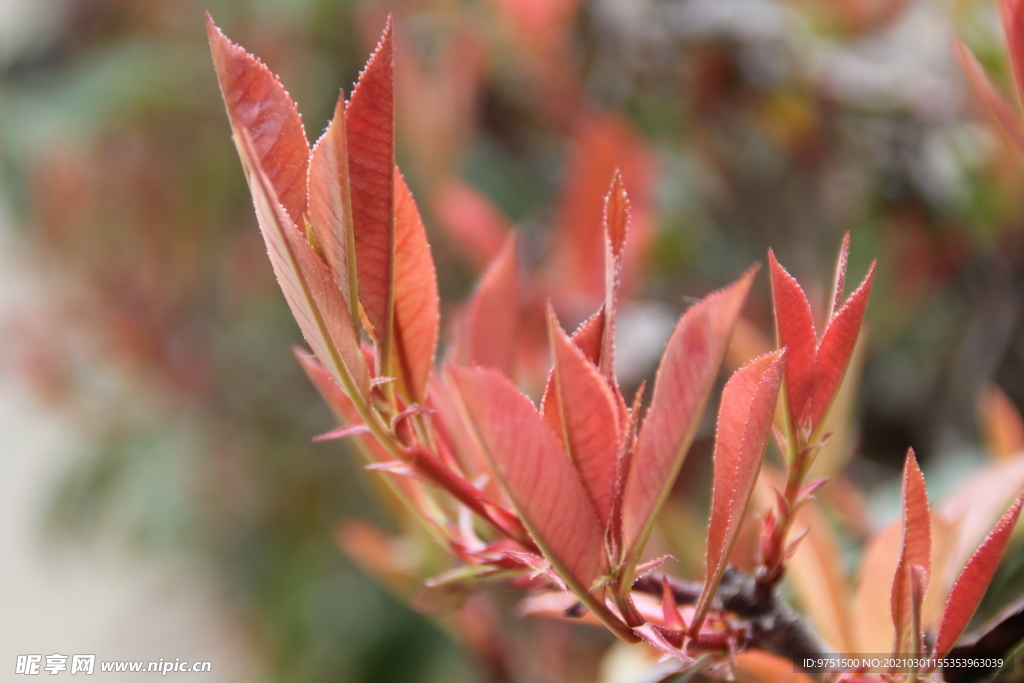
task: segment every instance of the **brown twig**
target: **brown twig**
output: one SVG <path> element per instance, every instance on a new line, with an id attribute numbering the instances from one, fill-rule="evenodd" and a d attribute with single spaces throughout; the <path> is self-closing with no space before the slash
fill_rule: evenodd
<path id="1" fill-rule="evenodd" d="M 820 669 L 804 667 L 803 661 L 830 657 L 835 653 L 803 618 L 797 614 L 773 591 L 767 596 L 760 594 L 755 578 L 731 567 L 726 572 L 716 594 L 716 606 L 737 616 L 747 622 L 751 637 L 749 646 L 759 648 L 791 660 L 795 666 L 809 673 L 823 673 Z M 702 582 L 683 581 L 667 577 L 677 604 L 692 604 L 697 601 L 703 588 Z M 662 593 L 663 574 L 650 574 L 637 580 L 633 586 L 634 590 L 658 596 Z"/>

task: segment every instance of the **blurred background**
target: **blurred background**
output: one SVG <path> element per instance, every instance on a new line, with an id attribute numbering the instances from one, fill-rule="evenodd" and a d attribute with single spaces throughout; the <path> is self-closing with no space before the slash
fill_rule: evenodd
<path id="1" fill-rule="evenodd" d="M 880 261 L 865 339 L 833 449 L 831 474 L 856 487 L 865 527 L 877 527 L 895 512 L 895 473 L 909 444 L 923 460 L 933 498 L 993 457 L 984 426 L 995 394 L 1000 406 L 1024 406 L 1024 159 L 976 101 L 950 48 L 955 34 L 964 38 L 1008 94 L 1012 81 L 994 0 L 101 0 L 0 0 L 0 454 L 6 474 L 0 480 L 0 594 L 3 667 L 20 654 L 93 653 L 101 659 L 211 659 L 217 681 L 374 681 L 593 680 L 594 670 L 572 669 L 559 656 L 606 647 L 606 637 L 513 618 L 509 642 L 460 648 L 445 622 L 414 611 L 360 568 L 333 540 L 342 519 L 389 521 L 344 445 L 309 442 L 334 424 L 290 352 L 302 340 L 276 286 L 256 224 L 209 57 L 202 11 L 277 73 L 298 103 L 312 138 L 325 126 L 340 87 L 350 90 L 390 11 L 396 16 L 398 158 L 426 217 L 446 308 L 463 299 L 511 225 L 521 231 L 530 277 L 556 293 L 565 318 L 580 321 L 600 284 L 588 280 L 604 194 L 615 166 L 622 168 L 633 202 L 633 242 L 620 359 L 627 386 L 649 375 L 671 326 L 686 302 L 734 279 L 771 246 L 823 312 L 839 240 L 852 231 L 851 280 L 859 281 L 873 257 Z M 767 277 L 760 276 L 738 344 L 772 338 Z M 669 506 L 672 527 L 702 530 L 707 491 Z M 1020 557 L 1004 573 L 992 610 L 1020 593 Z M 684 479 L 706 482 L 707 457 L 690 457 Z M 709 453 L 714 421 L 708 419 L 694 448 Z M 523 650 L 531 655 L 513 666 L 502 659 Z"/>

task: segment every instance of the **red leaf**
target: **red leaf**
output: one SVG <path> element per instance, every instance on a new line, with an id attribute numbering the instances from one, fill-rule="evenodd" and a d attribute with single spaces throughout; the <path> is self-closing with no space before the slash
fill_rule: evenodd
<path id="1" fill-rule="evenodd" d="M 528 531 L 559 574 L 580 598 L 592 603 L 588 590 L 606 569 L 602 534 L 596 512 L 575 467 L 561 447 L 558 438 L 537 412 L 530 401 L 501 373 L 489 368 L 452 368 L 450 375 L 460 402 L 460 408 L 490 462 L 492 471 L 502 483 Z"/>
<path id="2" fill-rule="evenodd" d="M 623 503 L 623 539 L 630 565 L 635 563 L 651 531 L 657 514 L 668 495 L 688 450 L 729 342 L 730 336 L 757 270 L 751 269 L 735 283 L 710 295 L 690 308 L 681 318 L 669 340 L 657 374 L 651 406 L 641 430 L 625 483 Z"/>
<path id="3" fill-rule="evenodd" d="M 773 251 L 769 249 L 769 264 L 778 346 L 787 349 L 788 357 L 785 372 L 785 388 L 790 418 L 797 425 L 813 390 L 817 341 L 812 312 L 803 290 L 799 284 L 778 262 Z"/>
<path id="4" fill-rule="evenodd" d="M 604 322 L 604 310 L 603 308 L 581 323 L 570 339 L 574 344 L 595 367 L 600 361 L 602 342 L 602 333 Z M 555 377 L 553 367 L 548 375 L 541 401 L 541 413 L 558 435 L 563 433 L 562 421 L 560 415 L 554 385 Z"/>
<path id="5" fill-rule="evenodd" d="M 961 40 L 957 39 L 954 44 L 957 55 L 975 91 L 1007 134 L 1019 148 L 1024 149 L 1024 135 L 1019 114 L 989 78 L 984 68 L 977 60 L 971 51 Z"/>
<path id="6" fill-rule="evenodd" d="M 510 377 L 515 376 L 519 321 L 519 297 L 518 270 L 515 235 L 511 232 L 503 247 L 478 284 L 469 304 L 465 322 L 467 363 L 497 368 Z"/>
<path id="7" fill-rule="evenodd" d="M 335 281 L 349 308 L 353 321 L 358 320 L 358 306 L 356 265 L 348 171 L 348 162 L 343 94 L 337 102 L 334 117 L 310 153 L 308 185 L 308 220 Z"/>
<path id="8" fill-rule="evenodd" d="M 467 430 L 452 395 L 452 383 L 449 376 L 451 365 L 446 363 L 439 373 L 435 373 L 429 380 L 427 404 L 437 412 L 431 419 L 438 443 L 451 453 L 462 471 L 472 480 L 486 479 L 485 489 L 496 498 L 501 491 L 490 472 L 489 464 Z"/>
<path id="9" fill-rule="evenodd" d="M 456 181 L 449 181 L 437 191 L 432 203 L 438 224 L 450 235 L 452 244 L 457 248 L 478 267 L 484 268 L 496 257 L 512 227 L 509 221 L 491 201 L 469 185 Z"/>
<path id="10" fill-rule="evenodd" d="M 606 245 L 610 251 L 611 258 L 616 260 L 621 259 L 628 235 L 629 223 L 629 201 L 621 172 L 617 168 L 613 175 L 610 188 L 604 202 L 604 225 Z"/>
<path id="11" fill-rule="evenodd" d="M 424 227 L 414 200 L 400 172 L 395 168 L 396 199 L 395 204 L 395 278 L 394 286 L 395 372 L 400 376 L 399 387 L 412 402 L 422 401 L 433 363 L 438 337 L 439 313 L 439 300 L 434 262 Z"/>
<path id="12" fill-rule="evenodd" d="M 1012 70 L 1014 76 L 1019 97 L 1024 97 L 1024 11 L 1024 5 L 1018 0 L 1000 0 L 1000 12 L 1007 44 L 1009 51 Z"/>
<path id="13" fill-rule="evenodd" d="M 293 102 L 278 80 L 263 63 L 229 40 L 214 23 L 211 16 L 206 13 L 207 31 L 219 83 L 233 129 L 245 131 L 251 139 L 254 152 L 253 161 L 265 174 L 273 191 L 268 196 L 281 204 L 293 224 L 300 224 L 306 209 L 306 182 L 309 147 L 301 119 Z"/>
<path id="14" fill-rule="evenodd" d="M 348 309 L 327 268 L 275 199 L 269 179 L 256 164 L 257 154 L 245 130 L 235 129 L 235 140 L 254 201 L 259 225 L 265 241 L 273 269 L 290 308 L 306 340 L 320 361 L 330 372 L 334 378 L 355 401 L 368 394 L 369 380 L 366 364 Z"/>
<path id="15" fill-rule="evenodd" d="M 928 586 L 931 568 L 931 521 L 926 488 L 923 475 L 917 463 L 913 449 L 909 449 L 906 457 L 902 490 L 902 529 L 900 559 L 896 570 L 891 593 L 891 609 L 895 631 L 894 653 L 912 653 L 912 645 L 920 640 L 921 634 L 912 633 L 914 612 L 920 612 L 921 606 L 913 604 L 913 571 L 919 568 L 924 589 Z"/>
<path id="16" fill-rule="evenodd" d="M 643 264 L 653 235 L 654 192 L 657 170 L 652 153 L 624 118 L 606 115 L 587 115 L 580 118 L 569 146 L 564 185 L 561 194 L 552 249 L 552 276 L 560 296 L 591 302 L 602 299 L 604 287 L 602 227 L 602 200 L 607 196 L 610 178 L 619 170 L 632 201 L 629 243 L 619 256 L 623 260 L 625 288 Z"/>
<path id="17" fill-rule="evenodd" d="M 691 622 L 693 633 L 698 632 L 725 570 L 749 503 L 769 439 L 784 366 L 784 349 L 755 359 L 735 372 L 724 388 L 719 413 L 714 456 L 714 478 L 707 541 L 707 572 L 704 587 Z"/>
<path id="18" fill-rule="evenodd" d="M 679 613 L 673 590 L 669 584 L 667 575 L 662 575 L 662 606 L 663 616 L 665 623 L 668 627 L 677 631 L 681 631 L 686 627 Z"/>
<path id="19" fill-rule="evenodd" d="M 669 642 L 659 628 L 654 623 L 646 623 L 633 629 L 634 634 L 656 649 L 665 654 L 673 657 L 685 663 L 689 663 L 693 661 L 686 653 L 679 649 Z"/>
<path id="20" fill-rule="evenodd" d="M 629 223 L 629 202 L 621 174 L 616 170 L 604 205 L 605 277 L 604 322 L 600 358 L 600 370 L 610 383 L 615 383 L 614 352 L 615 315 L 621 276 L 623 252 L 627 238 Z"/>
<path id="21" fill-rule="evenodd" d="M 801 286 L 777 261 L 773 252 L 769 249 L 769 257 L 778 346 L 788 348 L 785 381 L 786 399 L 792 424 L 808 437 L 824 420 L 847 368 L 861 327 L 875 271 L 874 262 L 859 286 L 829 320 L 819 344 L 810 307 Z M 844 242 L 837 268 L 836 288 L 845 280 L 846 242 Z"/>
<path id="22" fill-rule="evenodd" d="M 1007 545 L 1024 503 L 1024 494 L 1021 494 L 963 568 L 951 590 L 941 622 L 934 650 L 934 656 L 943 657 L 951 650 L 969 623 L 992 579 Z"/>
<path id="23" fill-rule="evenodd" d="M 638 427 L 641 413 L 641 405 L 646 387 L 646 381 L 642 381 L 636 392 L 631 409 L 621 412 L 621 418 L 625 423 L 622 427 L 616 463 L 611 512 L 611 522 L 607 530 L 607 546 L 611 557 L 622 558 L 625 545 L 623 539 L 623 514 L 626 485 L 636 447 Z M 635 571 L 640 573 L 645 565 L 639 565 Z"/>
<path id="24" fill-rule="evenodd" d="M 544 414 L 548 422 L 559 431 L 565 448 L 574 463 L 595 506 L 603 528 L 607 528 L 610 518 L 620 436 L 618 407 L 611 389 L 599 371 L 563 331 L 549 302 L 548 321 L 551 350 L 554 361 L 552 393 L 553 397 L 552 415 Z"/>
<path id="25" fill-rule="evenodd" d="M 824 420 L 845 373 L 858 338 L 876 270 L 873 262 L 867 274 L 862 282 L 829 322 L 816 353 L 814 369 L 815 376 L 814 387 L 807 406 L 807 422 L 816 427 Z"/>
<path id="26" fill-rule="evenodd" d="M 379 348 L 378 361 L 380 365 L 390 362 L 391 330 L 394 302 L 393 295 L 395 233 L 394 218 L 394 97 L 392 24 L 389 18 L 380 41 L 360 76 L 345 111 L 354 235 L 358 278 L 359 296 Z M 388 375 L 383 366 L 378 374 Z"/>
<path id="27" fill-rule="evenodd" d="M 841 244 L 836 266 L 833 283 L 833 294 L 827 319 L 831 320 L 842 305 L 848 264 L 850 241 L 850 232 L 847 230 Z"/>
<path id="28" fill-rule="evenodd" d="M 951 556 L 951 567 L 958 568 L 964 566 L 976 549 L 983 541 L 1005 511 L 1024 488 L 1024 458 L 1017 458 L 986 464 L 960 482 L 957 488 L 948 494 L 942 503 L 941 510 L 948 520 L 956 520 L 957 532 L 953 541 Z"/>
<path id="29" fill-rule="evenodd" d="M 582 322 L 572 336 L 572 340 L 575 344 L 593 364 L 597 365 L 600 361 L 602 345 L 603 345 L 605 316 L 603 308 Z"/>
<path id="30" fill-rule="evenodd" d="M 515 516 L 490 500 L 459 473 L 449 467 L 442 460 L 422 446 L 418 445 L 404 452 L 404 461 L 413 466 L 429 481 L 444 489 L 460 502 L 503 533 L 517 540 L 525 539 L 525 533 Z"/>
<path id="31" fill-rule="evenodd" d="M 297 345 L 293 347 L 293 352 L 297 360 L 328 406 L 339 420 L 356 424 L 361 424 L 359 415 L 351 401 L 344 393 L 330 374 L 317 360 L 301 347 Z"/>

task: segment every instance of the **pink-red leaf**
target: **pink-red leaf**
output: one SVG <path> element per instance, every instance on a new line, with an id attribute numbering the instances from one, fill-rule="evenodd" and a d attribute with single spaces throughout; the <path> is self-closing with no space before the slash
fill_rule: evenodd
<path id="1" fill-rule="evenodd" d="M 519 322 L 519 296 L 518 269 L 515 234 L 510 233 L 503 247 L 478 284 L 468 306 L 465 322 L 466 344 L 466 361 L 470 364 L 497 368 L 510 377 L 515 377 Z"/>
<path id="2" fill-rule="evenodd" d="M 358 320 L 356 261 L 349 189 L 347 144 L 345 130 L 344 101 L 342 94 L 337 103 L 334 117 L 311 151 L 308 172 L 308 220 L 327 264 L 349 308 L 353 321 Z"/>
<path id="3" fill-rule="evenodd" d="M 601 373 L 562 330 L 549 303 L 548 314 L 549 336 L 554 363 L 552 392 L 554 397 L 553 415 L 545 415 L 549 424 L 557 425 L 560 430 L 563 443 L 580 474 L 597 511 L 603 527 L 607 527 L 610 519 L 620 437 L 619 412 L 613 393 Z"/>
<path id="4" fill-rule="evenodd" d="M 873 262 L 863 281 L 831 319 L 823 335 L 815 357 L 814 371 L 815 375 L 813 389 L 806 408 L 806 421 L 816 427 L 823 421 L 844 376 L 858 338 L 871 289 L 876 266 Z"/>
<path id="5" fill-rule="evenodd" d="M 1019 97 L 1024 97 L 1024 10 L 1024 5 L 1018 0 L 1000 0 L 1000 12 L 1007 44 L 1010 55 L 1010 61 Z"/>
<path id="6" fill-rule="evenodd" d="M 404 451 L 403 460 L 414 467 L 428 481 L 442 488 L 483 519 L 491 523 L 494 527 L 513 539 L 525 541 L 526 536 L 525 532 L 514 515 L 490 500 L 459 473 L 452 469 L 438 457 L 424 447 L 418 445 Z"/>
<path id="7" fill-rule="evenodd" d="M 302 347 L 295 345 L 292 350 L 297 360 L 328 406 L 339 420 L 356 424 L 361 424 L 359 415 L 351 401 L 326 369 Z"/>
<path id="8" fill-rule="evenodd" d="M 664 654 L 675 658 L 684 663 L 691 663 L 693 660 L 686 653 L 675 646 L 667 639 L 662 631 L 656 624 L 649 622 L 633 629 L 634 634 L 650 645 Z"/>
<path id="9" fill-rule="evenodd" d="M 611 512 L 611 520 L 607 530 L 607 540 L 610 557 L 621 558 L 625 547 L 623 533 L 623 511 L 625 503 L 625 488 L 635 450 L 642 403 L 646 387 L 646 381 L 642 381 L 638 388 L 631 408 L 621 413 L 623 422 L 619 445 L 619 451 L 617 455 Z M 636 567 L 636 572 L 641 572 L 644 565 Z"/>
<path id="10" fill-rule="evenodd" d="M 859 334 L 872 284 L 875 268 L 874 263 L 862 282 L 830 319 L 819 343 L 817 338 L 810 306 L 800 285 L 777 261 L 773 252 L 769 250 L 770 269 L 778 346 L 788 348 L 785 382 L 786 399 L 791 423 L 808 437 L 824 420 L 848 366 Z M 846 241 L 840 252 L 835 288 L 839 288 L 845 280 Z M 833 304 L 840 298 L 837 290 L 833 295 Z"/>
<path id="11" fill-rule="evenodd" d="M 657 174 L 654 156 L 626 120 L 619 117 L 603 115 L 580 117 L 568 151 L 567 167 L 552 243 L 552 279 L 560 290 L 556 293 L 568 302 L 594 302 L 603 298 L 604 282 L 602 227 L 602 200 L 607 195 L 609 180 L 619 168 L 631 200 L 630 239 L 620 255 L 623 262 L 625 288 L 643 265 L 653 234 L 654 180 Z"/>
<path id="12" fill-rule="evenodd" d="M 791 420 L 797 425 L 813 390 L 817 341 L 812 312 L 802 287 L 778 262 L 773 251 L 769 249 L 769 266 L 776 325 L 778 347 L 787 349 L 788 357 L 785 374 L 785 391 Z"/>
<path id="13" fill-rule="evenodd" d="M 394 213 L 394 93 L 392 23 L 390 17 L 380 41 L 360 76 L 345 111 L 350 183 L 359 296 L 378 346 L 378 364 L 382 365 L 380 374 L 388 374 L 382 366 L 390 362 L 391 329 L 394 303 L 393 292 L 395 238 Z"/>
<path id="14" fill-rule="evenodd" d="M 614 352 L 615 316 L 622 269 L 623 253 L 629 228 L 629 202 L 621 174 L 616 170 L 604 206 L 605 274 L 604 320 L 600 359 L 600 370 L 609 382 L 615 383 Z"/>
<path id="15" fill-rule="evenodd" d="M 604 311 L 603 307 L 594 314 L 581 323 L 570 339 L 573 343 L 594 366 L 599 364 L 603 337 Z M 549 373 L 541 401 L 541 413 L 558 435 L 563 433 L 562 423 L 555 386 L 555 376 L 553 368 Z"/>
<path id="16" fill-rule="evenodd" d="M 493 496 L 498 497 L 500 490 L 491 473 L 487 460 L 471 436 L 460 414 L 453 396 L 452 382 L 449 376 L 451 365 L 447 363 L 442 366 L 440 372 L 432 375 L 429 381 L 427 404 L 437 412 L 431 419 L 438 445 L 449 452 L 460 468 L 471 480 L 483 479 L 486 483 L 482 486 Z"/>
<path id="17" fill-rule="evenodd" d="M 235 129 L 235 139 L 254 202 L 258 221 L 275 274 L 291 310 L 306 340 L 320 361 L 337 381 L 354 400 L 361 400 L 369 391 L 369 378 L 365 360 L 346 305 L 326 266 L 275 199 L 270 181 L 257 164 L 257 153 L 246 131 Z"/>
<path id="18" fill-rule="evenodd" d="M 784 366 L 784 349 L 755 359 L 735 372 L 724 388 L 719 413 L 714 456 L 714 473 L 711 508 L 707 540 L 707 572 L 703 591 L 697 604 L 691 627 L 694 633 L 698 631 L 722 578 L 750 501 L 769 439 Z"/>
<path id="19" fill-rule="evenodd" d="M 603 308 L 582 322 L 572 336 L 572 341 L 594 365 L 599 365 L 604 335 L 605 316 Z"/>
<path id="20" fill-rule="evenodd" d="M 841 244 L 833 281 L 833 292 L 828 315 L 828 319 L 831 320 L 842 305 L 848 264 L 850 241 L 850 233 L 846 232 Z"/>
<path id="21" fill-rule="evenodd" d="M 934 651 L 935 657 L 943 657 L 951 650 L 970 621 L 993 577 L 1007 545 L 1024 503 L 1024 494 L 1021 494 L 963 568 L 955 582 L 949 596 L 939 630 Z"/>
<path id="22" fill-rule="evenodd" d="M 665 623 L 668 627 L 677 631 L 682 631 L 685 625 L 679 612 L 673 591 L 669 583 L 667 575 L 662 575 L 662 606 L 663 616 Z"/>
<path id="23" fill-rule="evenodd" d="M 596 512 L 575 467 L 563 450 L 557 437 L 530 402 L 509 379 L 495 369 L 477 368 L 451 368 L 450 376 L 467 422 L 490 462 L 492 471 L 501 482 L 526 527 L 554 568 L 579 597 L 590 600 L 588 590 L 604 572 L 607 565 L 604 554 L 603 537 Z"/>
<path id="24" fill-rule="evenodd" d="M 923 475 L 918 465 L 913 450 L 909 449 L 906 457 L 902 489 L 902 528 L 900 558 L 893 582 L 891 596 L 891 610 L 895 631 L 894 653 L 911 653 L 913 644 L 919 642 L 921 634 L 913 634 L 913 613 L 920 613 L 921 605 L 914 605 L 913 586 L 913 575 L 915 568 L 920 571 L 924 589 L 926 590 L 930 579 L 931 563 L 931 520 L 926 488 Z"/>
<path id="25" fill-rule="evenodd" d="M 265 65 L 226 37 L 207 14 L 207 31 L 219 83 L 233 129 L 245 131 L 251 139 L 254 152 L 253 161 L 264 173 L 273 192 L 269 194 L 273 201 L 281 204 L 292 223 L 300 225 L 306 209 L 306 182 L 309 147 L 301 119 L 293 102 L 278 80 Z"/>
<path id="26" fill-rule="evenodd" d="M 976 549 L 983 541 L 1005 511 L 1024 488 L 1024 458 L 1015 458 L 1004 461 L 988 463 L 960 482 L 957 488 L 945 497 L 940 509 L 947 518 L 956 522 L 957 532 L 952 540 L 951 567 L 958 569 L 964 566 Z"/>
<path id="27" fill-rule="evenodd" d="M 394 348 L 397 362 L 393 366 L 394 372 L 400 376 L 399 387 L 407 398 L 414 402 L 422 402 L 437 346 L 439 318 L 439 300 L 434 263 L 426 233 L 414 199 L 397 167 L 395 173 L 395 219 Z"/>
<path id="28" fill-rule="evenodd" d="M 688 450 L 729 342 L 730 337 L 757 269 L 751 269 L 735 283 L 710 295 L 687 310 L 680 320 L 670 338 L 657 373 L 651 406 L 640 432 L 626 478 L 623 501 L 623 539 L 630 565 L 635 564 L 650 533 L 658 512 L 666 499 Z"/>
<path id="29" fill-rule="evenodd" d="M 957 39 L 954 44 L 957 55 L 975 91 L 1006 133 L 1020 149 L 1024 150 L 1024 134 L 1019 113 L 1005 98 L 989 77 L 984 68 L 977 60 L 971 51 L 961 40 Z"/>

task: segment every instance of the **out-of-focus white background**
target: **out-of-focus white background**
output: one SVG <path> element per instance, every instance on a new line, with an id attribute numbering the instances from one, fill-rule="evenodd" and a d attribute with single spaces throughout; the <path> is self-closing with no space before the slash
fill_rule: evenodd
<path id="1" fill-rule="evenodd" d="M 0 363 L 0 552 L 0 667 L 4 680 L 13 680 L 17 655 L 48 655 L 96 654 L 95 681 L 132 680 L 132 674 L 102 674 L 98 667 L 101 660 L 172 660 L 212 662 L 212 671 L 201 678 L 229 682 L 257 682 L 267 677 L 258 652 L 239 635 L 239 627 L 212 582 L 194 563 L 158 561 L 130 552 L 114 539 L 84 547 L 55 544 L 44 531 L 44 520 L 56 484 L 72 463 L 90 450 L 81 432 L 62 412 L 40 400 L 18 373 Z M 33 268 L 34 257 L 21 242 L 5 206 L 0 208 L 0 329 L 40 302 L 48 290 Z M 13 0 L 0 4 L 0 17 L 5 17 L 4 36 L 23 27 L 6 14 Z M 191 675 L 170 673 L 167 680 L 185 680 Z"/>

